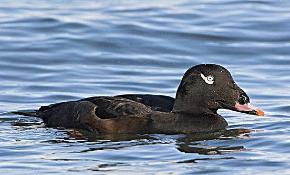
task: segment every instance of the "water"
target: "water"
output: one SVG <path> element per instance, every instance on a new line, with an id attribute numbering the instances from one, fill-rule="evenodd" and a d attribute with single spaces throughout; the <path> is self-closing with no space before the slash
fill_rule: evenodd
<path id="1" fill-rule="evenodd" d="M 12 174 L 119 174 L 156 174 L 210 174 L 290 174 L 290 102 L 290 58 L 290 20 L 289 1 L 250 0 L 198 1 L 128 1 L 85 1 L 69 0 L 55 1 L 10 1 L 1 0 L 0 8 L 0 114 L 0 172 Z M 40 106 L 61 101 L 73 100 L 94 95 L 113 95 L 127 93 L 142 93 L 161 94 L 173 96 L 184 72 L 191 66 L 200 63 L 214 63 L 223 65 L 231 71 L 236 81 L 250 96 L 254 104 L 264 109 L 267 117 L 262 118 L 224 110 L 219 112 L 226 118 L 230 125 L 229 129 L 242 128 L 252 129 L 252 133 L 242 134 L 230 134 L 216 133 L 212 136 L 178 135 L 103 135 L 84 138 L 69 130 L 47 128 L 36 118 L 7 114 L 10 110 L 34 109 Z"/>

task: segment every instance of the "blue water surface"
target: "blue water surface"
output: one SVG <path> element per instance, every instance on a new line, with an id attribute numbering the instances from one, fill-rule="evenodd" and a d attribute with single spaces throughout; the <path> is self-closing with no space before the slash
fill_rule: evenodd
<path id="1" fill-rule="evenodd" d="M 177 0 L 173 1 L 161 0 L 156 1 L 122 0 L 93 1 L 89 0 L 61 0 L 19 1 L 1 0 L 0 7 L 0 174 L 164 174 L 290 174 L 290 31 L 290 1 L 250 0 Z M 229 123 L 229 129 L 242 128 L 252 129 L 252 133 L 227 135 L 217 133 L 213 136 L 207 137 L 192 135 L 103 135 L 87 137 L 78 136 L 75 131 L 55 128 L 46 128 L 40 119 L 9 114 L 9 110 L 36 109 L 41 105 L 99 95 L 114 95 L 126 93 L 145 93 L 175 96 L 176 89 L 184 72 L 190 67 L 201 63 L 211 63 L 220 64 L 229 69 L 237 82 L 250 96 L 253 104 L 265 110 L 266 116 L 262 118 L 224 110 L 219 111 Z"/>

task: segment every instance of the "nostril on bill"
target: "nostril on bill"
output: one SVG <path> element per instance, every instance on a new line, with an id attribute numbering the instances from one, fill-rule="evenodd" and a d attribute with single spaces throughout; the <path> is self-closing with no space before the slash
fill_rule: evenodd
<path id="1" fill-rule="evenodd" d="M 249 99 L 247 95 L 243 93 L 243 94 L 240 95 L 238 102 L 242 105 L 247 104 L 245 103 L 249 103 Z"/>

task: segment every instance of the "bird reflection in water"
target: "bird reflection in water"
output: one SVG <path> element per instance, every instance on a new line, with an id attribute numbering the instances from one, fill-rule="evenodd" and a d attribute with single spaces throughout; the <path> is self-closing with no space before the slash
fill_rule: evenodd
<path id="1" fill-rule="evenodd" d="M 229 140 L 239 138 L 249 138 L 251 130 L 247 129 L 229 129 L 225 130 L 215 132 L 205 133 L 198 133 L 183 135 L 185 134 L 179 135 L 178 134 L 178 138 L 174 141 L 177 146 L 177 150 L 181 152 L 188 153 L 195 153 L 205 155 L 220 155 L 226 153 L 226 152 L 241 151 L 245 149 L 244 146 L 213 146 L 207 145 L 207 141 L 216 140 Z M 93 142 L 102 140 L 103 141 L 119 142 L 126 141 L 137 141 L 132 145 L 126 145 L 126 147 L 129 146 L 152 144 L 164 144 L 164 141 L 160 140 L 161 139 L 155 137 L 155 135 L 150 135 L 146 134 L 142 135 L 138 134 L 94 134 L 94 135 L 88 132 L 77 130 L 69 130 L 68 133 L 69 137 L 75 139 L 80 140 L 84 140 Z"/>

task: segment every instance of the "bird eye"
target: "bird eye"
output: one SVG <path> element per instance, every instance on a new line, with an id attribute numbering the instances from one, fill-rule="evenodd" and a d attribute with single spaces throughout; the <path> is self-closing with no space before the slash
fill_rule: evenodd
<path id="1" fill-rule="evenodd" d="M 214 78 L 213 76 L 209 75 L 207 78 L 208 81 L 213 82 Z"/>
<path id="2" fill-rule="evenodd" d="M 201 72 L 201 76 L 204 81 L 208 84 L 213 84 L 214 82 L 214 77 L 212 75 L 206 76 L 208 77 L 204 76 Z"/>

